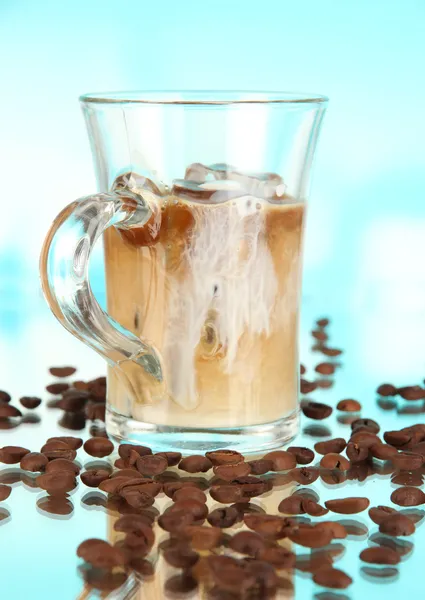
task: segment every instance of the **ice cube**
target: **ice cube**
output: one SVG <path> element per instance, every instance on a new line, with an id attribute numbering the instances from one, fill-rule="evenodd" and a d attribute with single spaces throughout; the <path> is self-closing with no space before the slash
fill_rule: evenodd
<path id="1" fill-rule="evenodd" d="M 211 181 L 203 183 L 197 183 L 192 181 L 182 180 L 174 180 L 171 192 L 175 195 L 185 199 L 201 202 L 219 203 L 228 201 L 239 197 L 243 192 L 240 185 L 234 181 Z"/>
<path id="2" fill-rule="evenodd" d="M 150 179 L 134 172 L 129 171 L 117 177 L 112 185 L 112 189 L 115 190 L 126 189 L 134 193 L 139 195 L 143 194 L 143 191 L 147 191 L 158 196 L 162 196 L 164 192 L 161 186 L 157 184 Z"/>

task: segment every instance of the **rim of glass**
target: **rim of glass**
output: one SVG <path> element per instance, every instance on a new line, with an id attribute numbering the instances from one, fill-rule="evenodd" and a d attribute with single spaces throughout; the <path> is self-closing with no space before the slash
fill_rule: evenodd
<path id="1" fill-rule="evenodd" d="M 328 103 L 328 97 L 318 94 L 300 92 L 282 91 L 237 90 L 142 90 L 140 91 L 127 91 L 92 93 L 87 93 L 80 96 L 79 100 L 84 104 L 147 104 L 174 105 L 219 105 L 256 103 L 261 104 L 307 104 Z"/>

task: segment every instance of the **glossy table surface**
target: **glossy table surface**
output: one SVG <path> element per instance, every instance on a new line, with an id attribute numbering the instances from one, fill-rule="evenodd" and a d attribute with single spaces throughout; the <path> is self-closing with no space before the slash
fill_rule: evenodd
<path id="1" fill-rule="evenodd" d="M 76 548 L 85 539 L 91 537 L 110 538 L 114 518 L 102 505 L 101 493 L 88 488 L 81 483 L 68 497 L 69 514 L 64 516 L 49 514 L 43 507 L 46 494 L 30 484 L 35 477 L 23 475 L 15 465 L 0 465 L 0 482 L 14 482 L 11 496 L 0 505 L 0 554 L 2 558 L 1 581 L 2 597 L 12 600 L 71 600 L 99 597 L 99 593 L 85 587 L 79 568 L 83 562 L 76 556 Z M 423 376 L 423 323 L 411 319 L 408 310 L 393 320 L 367 310 L 361 317 L 333 310 L 329 344 L 344 349 L 332 388 L 314 391 L 310 398 L 334 405 L 342 398 L 356 398 L 363 404 L 361 416 L 378 420 L 382 431 L 399 428 L 424 421 L 424 402 L 382 402 L 375 393 L 377 386 L 387 379 L 396 385 L 421 384 Z M 9 311 L 0 312 L 0 388 L 12 394 L 14 405 L 19 406 L 19 396 L 31 395 L 43 397 L 42 406 L 16 428 L 0 430 L 1 445 L 20 445 L 37 452 L 48 436 L 56 435 L 76 435 L 89 438 L 89 424 L 79 431 L 71 432 L 58 425 L 60 411 L 47 408 L 46 384 L 53 382 L 47 367 L 54 365 L 76 365 L 78 379 L 90 379 L 105 373 L 105 365 L 100 358 L 75 340 L 56 323 L 40 298 L 34 299 L 32 312 L 12 319 Z M 330 513 L 324 518 L 350 522 L 350 535 L 340 543 L 335 565 L 350 574 L 354 581 L 347 590 L 328 590 L 312 583 L 311 575 L 297 571 L 285 575 L 292 590 L 279 592 L 279 598 L 330 600 L 395 598 L 400 595 L 416 597 L 422 589 L 422 566 L 425 547 L 425 531 L 418 520 L 416 533 L 401 542 L 407 552 L 397 567 L 375 568 L 360 561 L 358 553 L 376 540 L 378 529 L 365 512 L 347 518 Z M 321 504 L 329 499 L 347 496 L 367 496 L 372 506 L 380 504 L 391 505 L 390 494 L 396 486 L 391 483 L 391 477 L 382 464 L 372 468 L 364 481 L 348 480 L 339 485 L 331 485 L 319 479 L 309 488 L 318 494 Z M 324 358 L 311 350 L 312 342 L 310 331 L 316 318 L 326 313 L 325 299 L 318 306 L 313 297 L 304 297 L 301 330 L 301 360 L 307 366 L 307 378 L 315 379 L 314 366 Z M 335 409 L 330 418 L 320 423 L 303 418 L 296 444 L 312 447 L 318 440 L 333 437 L 348 438 L 350 429 Z M 137 584 L 131 580 L 123 589 L 110 594 L 110 598 L 167 598 L 162 585 L 171 570 L 159 562 L 155 582 Z M 253 500 L 255 504 L 274 510 L 282 498 L 294 490 L 294 483 L 277 484 L 267 497 Z M 77 459 L 85 467 L 95 460 L 79 449 Z M 305 554 L 309 550 L 296 546 L 296 553 Z M 418 519 L 424 514 L 419 506 L 415 511 Z"/>

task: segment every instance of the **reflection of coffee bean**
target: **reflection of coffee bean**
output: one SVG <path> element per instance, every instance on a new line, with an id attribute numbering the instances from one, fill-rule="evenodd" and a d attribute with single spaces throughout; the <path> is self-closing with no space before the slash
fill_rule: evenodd
<path id="1" fill-rule="evenodd" d="M 332 407 L 323 403 L 321 403 L 310 401 L 302 403 L 301 408 L 305 416 L 312 419 L 317 420 L 322 420 L 328 418 L 332 413 Z"/>
<path id="2" fill-rule="evenodd" d="M 347 471 L 350 467 L 350 462 L 346 458 L 339 454 L 334 453 L 331 453 L 324 455 L 320 462 L 320 467 L 327 469 L 334 469 L 342 471 Z"/>
<path id="3" fill-rule="evenodd" d="M 325 455 L 329 453 L 335 453 L 339 454 L 346 448 L 347 442 L 342 438 L 335 438 L 330 440 L 319 442 L 317 442 L 314 446 L 315 451 L 321 455 Z"/>
<path id="4" fill-rule="evenodd" d="M 384 534 L 397 537 L 400 536 L 407 536 L 412 535 L 415 531 L 415 525 L 411 519 L 405 515 L 395 512 L 394 514 L 390 514 L 388 517 L 381 521 L 379 525 L 379 531 Z"/>
<path id="5" fill-rule="evenodd" d="M 44 454 L 36 452 L 31 452 L 22 457 L 20 462 L 20 466 L 22 470 L 33 472 L 39 472 L 43 471 L 48 463 L 48 458 Z"/>
<path id="6" fill-rule="evenodd" d="M 332 567 L 324 567 L 313 574 L 313 581 L 317 584 L 321 585 L 325 587 L 336 589 L 344 589 L 348 587 L 352 583 L 352 579 L 347 574 L 340 570 Z"/>
<path id="7" fill-rule="evenodd" d="M 271 461 L 273 471 L 284 471 L 292 469 L 296 467 L 296 459 L 294 455 L 286 451 L 273 451 L 266 454 L 263 458 L 267 460 Z"/>
<path id="8" fill-rule="evenodd" d="M 202 455 L 192 455 L 184 458 L 180 461 L 179 465 L 179 469 L 191 473 L 205 472 L 209 471 L 212 467 L 212 461 L 208 458 Z"/>
<path id="9" fill-rule="evenodd" d="M 207 518 L 208 521 L 213 527 L 226 528 L 232 527 L 239 519 L 239 512 L 235 507 L 231 506 L 229 507 L 218 508 L 210 512 Z"/>
<path id="10" fill-rule="evenodd" d="M 184 573 L 176 575 L 169 577 L 165 583 L 164 588 L 166 593 L 166 597 L 176 598 L 180 598 L 192 592 L 196 589 L 198 585 L 196 579 L 186 572 L 182 572 Z"/>
<path id="11" fill-rule="evenodd" d="M 423 485 L 424 480 L 423 476 L 419 473 L 400 472 L 393 476 L 390 482 L 397 485 L 410 486 L 417 486 L 419 487 Z"/>
<path id="12" fill-rule="evenodd" d="M 38 407 L 41 403 L 41 399 L 37 397 L 21 397 L 20 400 L 21 405 L 28 409 L 34 409 Z"/>
<path id="13" fill-rule="evenodd" d="M 400 452 L 391 456 L 391 460 L 395 468 L 404 471 L 413 471 L 420 468 L 424 462 L 422 455 L 409 452 Z"/>
<path id="14" fill-rule="evenodd" d="M 20 462 L 25 455 L 31 452 L 27 449 L 22 447 L 16 446 L 6 446 L 0 449 L 0 462 L 7 464 L 15 464 Z"/>
<path id="15" fill-rule="evenodd" d="M 102 458 L 109 455 L 113 452 L 114 448 L 113 443 L 108 439 L 101 437 L 93 437 L 86 441 L 83 446 L 86 453 L 90 455 L 95 457 Z"/>
<path id="16" fill-rule="evenodd" d="M 333 512 L 341 514 L 355 514 L 363 511 L 369 506 L 370 502 L 368 498 L 360 497 L 350 497 L 346 498 L 331 500 L 324 503 L 326 507 Z"/>
<path id="17" fill-rule="evenodd" d="M 402 506 L 416 506 L 420 505 L 425 504 L 425 493 L 420 489 L 416 487 L 407 486 L 396 489 L 391 495 L 391 501 L 395 504 Z"/>
<path id="18" fill-rule="evenodd" d="M 287 453 L 288 452 L 294 455 L 296 460 L 297 464 L 305 465 L 309 464 L 313 461 L 315 456 L 314 452 L 310 449 L 305 447 L 300 447 L 292 446 L 287 449 Z"/>

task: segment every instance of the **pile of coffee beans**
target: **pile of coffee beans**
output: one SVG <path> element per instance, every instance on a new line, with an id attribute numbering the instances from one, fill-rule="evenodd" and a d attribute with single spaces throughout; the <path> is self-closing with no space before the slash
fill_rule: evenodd
<path id="1" fill-rule="evenodd" d="M 107 591 L 121 587 L 130 575 L 149 582 L 161 560 L 174 571 L 164 584 L 166 597 L 179 598 L 192 594 L 198 587 L 209 600 L 256 600 L 272 598 L 280 591 L 290 592 L 293 588 L 292 575 L 295 570 L 309 575 L 318 586 L 336 590 L 349 588 L 358 573 L 346 572 L 334 567 L 349 538 L 369 539 L 371 546 L 358 549 L 363 573 L 370 579 L 392 578 L 397 573 L 401 559 L 414 545 L 400 539 L 413 535 L 424 514 L 417 508 L 425 504 L 425 494 L 422 490 L 425 458 L 425 423 L 382 432 L 380 423 L 361 415 L 362 405 L 357 399 L 340 399 L 335 408 L 346 420 L 351 430 L 349 436 L 333 438 L 324 428 L 327 439 L 317 441 L 312 448 L 299 446 L 269 452 L 263 456 L 247 457 L 234 450 L 222 449 L 184 457 L 178 452 L 154 452 L 147 446 L 126 443 L 115 447 L 98 424 L 91 428 L 92 437 L 85 441 L 75 436 L 50 437 L 39 449 L 10 446 L 0 447 L 0 461 L 7 465 L 20 464 L 21 476 L 31 487 L 45 490 L 46 495 L 36 503 L 41 511 L 61 515 L 71 514 L 73 507 L 68 494 L 80 485 L 91 489 L 82 501 L 88 506 L 101 505 L 114 517 L 114 536 L 111 540 L 85 539 L 76 550 L 83 562 L 80 571 L 87 587 Z M 67 383 L 62 380 L 74 376 L 74 367 L 51 367 L 50 374 L 60 380 L 47 385 L 47 391 L 57 396 L 49 405 L 63 411 L 61 425 L 88 420 L 104 420 L 106 385 L 105 378 Z M 313 370 L 320 378 L 305 379 L 307 369 L 301 364 L 301 392 L 306 395 L 319 388 L 332 388 L 342 351 L 328 345 L 328 319 L 318 319 L 312 334 L 314 342 L 313 350 L 326 356 Z M 370 506 L 370 501 L 361 491 L 352 495 L 337 490 L 346 481 L 362 482 L 377 475 L 388 477 L 397 488 L 388 495 L 388 505 Z M 416 403 L 425 398 L 425 389 L 418 385 L 398 387 L 385 382 L 376 389 L 382 402 L 398 396 L 404 401 Z M 327 420 L 333 412 L 333 406 L 305 398 L 301 406 L 305 418 L 314 422 Z M 22 412 L 11 404 L 11 396 L 2 390 L 0 394 L 0 424 L 13 423 L 23 419 Z M 331 499 L 322 501 L 310 485 L 319 479 L 336 491 Z M 363 523 L 339 518 L 366 512 L 379 531 L 371 535 Z M 40 398 L 26 397 L 20 400 L 22 407 L 33 410 L 41 404 Z M 272 494 L 281 494 L 276 510 L 268 512 L 263 508 Z M 82 470 L 76 454 L 82 451 L 95 459 Z M 8 498 L 12 489 L 6 481 L 0 484 L 0 503 Z M 285 494 L 285 485 L 294 491 Z"/>

